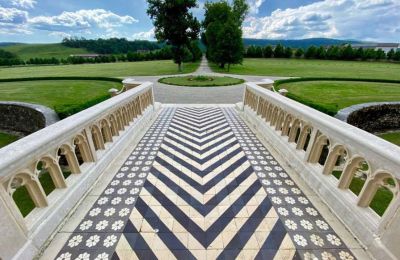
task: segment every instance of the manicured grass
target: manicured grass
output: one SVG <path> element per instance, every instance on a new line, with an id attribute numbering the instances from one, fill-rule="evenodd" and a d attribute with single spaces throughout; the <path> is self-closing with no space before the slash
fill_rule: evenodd
<path id="1" fill-rule="evenodd" d="M 400 64 L 396 63 L 380 62 L 343 61 L 317 60 L 295 59 L 244 59 L 243 65 L 232 65 L 229 73 L 234 74 L 240 74 L 274 76 L 301 77 L 335 77 L 358 78 L 391 79 L 400 79 Z M 215 64 L 211 66 L 214 71 L 227 73 L 227 71 L 219 68 Z"/>
<path id="2" fill-rule="evenodd" d="M 121 89 L 121 83 L 104 81 L 66 80 L 41 80 L 37 81 L 5 82 L 0 83 L 0 101 L 19 101 L 44 105 L 54 109 L 61 117 L 65 117 L 71 114 L 87 108 L 108 98 L 109 97 L 108 90 L 111 88 Z"/>
<path id="3" fill-rule="evenodd" d="M 169 77 L 160 79 L 159 82 L 162 83 L 172 85 L 182 86 L 201 87 L 223 86 L 234 85 L 240 84 L 244 82 L 244 80 L 230 77 L 222 77 L 200 76 L 195 76 L 191 75 L 193 76 L 177 77 Z"/>
<path id="4" fill-rule="evenodd" d="M 292 98 L 298 101 L 311 106 L 323 112 L 334 115 L 341 109 L 352 105 L 369 102 L 397 101 L 400 100 L 400 84 L 390 83 L 360 82 L 350 81 L 304 81 L 300 82 L 283 83 L 279 85 L 280 90 L 283 88 L 289 91 L 288 97 Z"/>
<path id="5" fill-rule="evenodd" d="M 170 61 L 164 60 L 162 61 L 127 62 L 95 64 L 69 65 L 47 66 L 26 66 L 22 67 L 0 68 L 0 79 L 27 77 L 52 77 L 73 76 L 96 77 L 98 76 L 103 77 L 118 77 L 139 76 L 166 75 L 179 74 L 177 65 Z M 184 69 L 183 73 L 190 73 L 195 71 L 199 65 L 199 61 L 195 63 L 188 63 L 183 65 Z"/>
<path id="6" fill-rule="evenodd" d="M 81 48 L 71 48 L 64 46 L 59 43 L 54 44 L 19 44 L 2 47 L 2 49 L 13 53 L 19 56 L 22 60 L 27 60 L 31 58 L 51 58 L 53 57 L 61 59 L 62 58 L 66 58 L 73 54 L 86 54 L 90 52 L 85 49 Z"/>
<path id="7" fill-rule="evenodd" d="M 391 133 L 387 133 L 379 134 L 378 136 L 390 142 L 399 146 L 400 146 L 400 132 L 389 132 Z"/>
<path id="8" fill-rule="evenodd" d="M 393 197 L 393 194 L 387 189 L 382 187 L 378 189 L 378 190 L 370 205 L 370 208 L 374 210 L 379 216 L 382 216 L 389 205 Z M 359 195 L 366 181 L 360 178 L 353 178 L 349 188 L 354 194 Z M 333 174 L 338 180 L 342 172 L 338 171 L 334 171 Z"/>
<path id="9" fill-rule="evenodd" d="M 19 137 L 5 133 L 0 132 L 0 148 L 1 148 L 19 139 L 17 138 Z"/>

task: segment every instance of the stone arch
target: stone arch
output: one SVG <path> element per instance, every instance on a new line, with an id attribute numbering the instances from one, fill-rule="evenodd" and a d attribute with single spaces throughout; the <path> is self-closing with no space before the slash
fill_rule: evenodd
<path id="1" fill-rule="evenodd" d="M 102 134 L 103 142 L 105 143 L 109 142 L 113 142 L 112 133 L 111 125 L 109 121 L 106 119 L 102 119 L 99 124 L 100 125 L 100 129 Z"/>
<path id="2" fill-rule="evenodd" d="M 264 99 L 260 97 L 259 100 L 257 109 L 256 113 L 257 111 L 257 115 L 260 115 L 262 119 L 262 112 L 265 99 L 264 101 Z"/>
<path id="3" fill-rule="evenodd" d="M 370 164 L 362 157 L 358 155 L 355 155 L 349 160 L 347 162 L 344 169 L 340 179 L 339 178 L 339 183 L 338 187 L 341 189 L 349 189 L 351 183 L 357 172 L 361 169 L 365 167 L 365 164 L 368 168 L 368 172 L 369 170 Z"/>
<path id="4" fill-rule="evenodd" d="M 134 120 L 137 116 L 137 115 L 135 107 L 135 103 L 133 100 L 130 104 L 132 112 L 133 118 Z"/>
<path id="5" fill-rule="evenodd" d="M 285 115 L 286 117 L 286 112 L 282 109 L 281 109 L 277 117 L 277 120 L 275 126 L 275 130 L 277 131 L 281 131 L 282 129 L 282 125 L 284 121 Z"/>
<path id="6" fill-rule="evenodd" d="M 266 119 L 267 122 L 271 122 L 271 120 L 274 108 L 275 108 L 275 105 L 271 103 L 268 106 L 267 110 Z"/>
<path id="7" fill-rule="evenodd" d="M 327 149 L 329 150 L 330 141 L 328 137 L 324 135 L 320 135 L 316 140 L 314 143 L 309 156 L 308 162 L 313 163 L 319 163 L 323 166 L 326 160 L 322 157 L 324 157 L 324 153 Z"/>
<path id="8" fill-rule="evenodd" d="M 109 116 L 109 120 L 111 127 L 111 131 L 113 136 L 117 136 L 119 135 L 119 131 L 118 122 L 114 114 L 112 114 Z"/>
<path id="9" fill-rule="evenodd" d="M 78 157 L 77 151 L 78 152 L 82 158 L 83 162 L 93 162 L 94 160 L 90 150 L 90 148 L 86 138 L 80 134 L 79 134 L 74 138 L 75 152 L 77 159 Z"/>
<path id="10" fill-rule="evenodd" d="M 283 123 L 281 135 L 283 136 L 287 136 L 289 133 L 291 124 L 293 117 L 291 114 L 286 114 L 285 119 L 284 117 Z"/>
<path id="11" fill-rule="evenodd" d="M 98 150 L 103 150 L 105 149 L 102 132 L 101 132 L 100 128 L 96 125 L 92 125 L 91 128 L 91 133 L 95 148 L 96 152 Z"/>
<path id="12" fill-rule="evenodd" d="M 309 143 L 311 139 L 311 134 L 313 129 L 311 125 L 305 124 L 303 124 L 301 129 L 300 134 L 297 140 L 296 139 L 297 144 L 296 149 L 306 151 L 309 145 Z"/>
<path id="13" fill-rule="evenodd" d="M 281 109 L 280 108 L 276 106 L 273 110 L 272 115 L 271 122 L 271 126 L 277 125 L 276 124 L 278 120 L 278 117 Z"/>
<path id="14" fill-rule="evenodd" d="M 37 161 L 35 169 L 36 169 L 36 173 L 37 175 L 41 174 L 41 173 L 39 169 L 40 163 L 43 168 L 43 169 L 47 170 L 54 184 L 55 188 L 61 189 L 67 187 L 63 173 L 60 167 L 58 162 L 55 158 L 48 156 L 44 156 L 38 161 Z"/>
<path id="15" fill-rule="evenodd" d="M 122 116 L 122 121 L 124 126 L 128 126 L 130 121 L 128 117 L 127 111 L 125 107 L 124 106 L 120 109 Z"/>
<path id="16" fill-rule="evenodd" d="M 338 160 L 342 157 L 345 161 L 347 158 L 348 154 L 349 154 L 347 149 L 344 145 L 340 144 L 338 144 L 334 146 L 330 149 L 323 171 L 323 174 L 326 175 L 331 175 L 334 170 L 335 166 L 337 166 Z"/>
<path id="17" fill-rule="evenodd" d="M 19 173 L 12 177 L 8 183 L 7 187 L 7 191 L 12 198 L 13 194 L 19 187 L 24 186 L 28 192 L 30 199 L 34 202 L 35 207 L 39 208 L 43 208 L 48 206 L 48 202 L 47 197 L 39 181 L 37 176 L 31 173 L 23 171 Z M 15 203 L 17 206 L 17 202 L 13 197 Z"/>
<path id="18" fill-rule="evenodd" d="M 79 162 L 75 153 L 75 149 L 71 146 L 67 144 L 63 144 L 59 149 L 59 156 L 65 156 L 65 160 L 66 159 L 70 172 L 76 174 L 81 173 L 80 168 Z"/>
<path id="19" fill-rule="evenodd" d="M 122 131 L 124 130 L 124 126 L 121 112 L 122 111 L 118 110 L 115 112 L 115 116 L 117 121 L 118 129 Z"/>
<path id="20" fill-rule="evenodd" d="M 381 170 L 368 177 L 364 186 L 362 190 L 359 195 L 359 199 L 357 205 L 361 207 L 369 207 L 379 188 L 383 187 L 389 190 L 392 194 L 392 198 L 388 205 L 386 206 L 385 211 L 389 208 L 391 203 L 399 194 L 399 182 L 394 175 L 386 171 Z M 389 180 L 391 180 L 392 184 L 389 184 Z"/>
<path id="21" fill-rule="evenodd" d="M 301 120 L 296 118 L 292 121 L 290 131 L 288 135 L 288 142 L 295 142 L 299 133 L 299 132 L 301 128 Z"/>
<path id="22" fill-rule="evenodd" d="M 133 121 L 135 117 L 134 113 L 133 104 L 132 102 L 129 102 L 127 106 L 128 106 L 128 110 L 130 115 L 130 120 Z"/>

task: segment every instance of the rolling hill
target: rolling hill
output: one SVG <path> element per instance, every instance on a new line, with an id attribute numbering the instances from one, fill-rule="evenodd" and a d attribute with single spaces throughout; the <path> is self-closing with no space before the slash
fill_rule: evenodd
<path id="1" fill-rule="evenodd" d="M 61 59 L 62 58 L 66 58 L 72 54 L 85 54 L 89 52 L 85 49 L 81 48 L 71 48 L 64 46 L 60 43 L 52 44 L 25 44 L 20 43 L 4 46 L 0 44 L 0 48 L 15 54 L 23 60 L 27 60 L 31 58 L 51 58 L 53 57 Z"/>

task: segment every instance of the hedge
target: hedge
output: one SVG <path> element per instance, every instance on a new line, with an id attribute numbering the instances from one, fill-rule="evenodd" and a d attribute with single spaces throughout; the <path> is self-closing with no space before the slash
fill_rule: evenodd
<path id="1" fill-rule="evenodd" d="M 0 79 L 1 83 L 5 82 L 9 82 L 28 81 L 33 81 L 52 80 L 79 80 L 98 81 L 103 81 L 116 82 L 121 83 L 122 79 L 115 78 L 101 77 L 96 77 L 68 76 L 64 76 L 62 77 L 36 77 L 20 78 L 16 78 Z"/>

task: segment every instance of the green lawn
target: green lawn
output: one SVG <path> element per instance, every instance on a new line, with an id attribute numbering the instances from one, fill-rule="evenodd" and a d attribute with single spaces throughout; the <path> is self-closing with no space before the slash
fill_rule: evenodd
<path id="1" fill-rule="evenodd" d="M 391 132 L 387 133 L 379 134 L 378 136 L 390 142 L 399 146 L 400 146 L 400 132 Z"/>
<path id="2" fill-rule="evenodd" d="M 79 111 L 106 99 L 109 97 L 108 90 L 111 88 L 121 89 L 122 85 L 116 82 L 98 81 L 72 80 L 43 80 L 41 81 L 3 82 L 5 83 L 0 83 L 0 100 L 5 101 L 17 101 L 41 104 L 54 109 L 59 113 L 61 117 L 65 117 L 64 113 L 70 112 L 75 113 Z"/>
<path id="3" fill-rule="evenodd" d="M 237 65 L 231 66 L 230 74 L 240 74 L 273 76 L 318 77 L 335 77 L 358 78 L 395 79 L 400 80 L 400 64 L 381 62 L 369 62 L 347 61 L 313 60 L 299 59 L 244 59 L 243 65 Z M 215 65 L 211 65 L 213 70 L 217 72 L 222 72 L 226 73 L 226 70 L 221 69 Z"/>
<path id="4" fill-rule="evenodd" d="M 394 101 L 400 101 L 400 84 L 388 83 L 363 82 L 341 81 L 303 81 L 299 82 L 286 83 L 279 85 L 280 90 L 283 88 L 289 91 L 288 97 L 292 98 L 329 114 L 334 115 L 341 109 L 352 105 L 369 102 Z"/>
<path id="5" fill-rule="evenodd" d="M 63 45 L 59 43 L 55 44 L 19 44 L 2 47 L 1 48 L 5 50 L 13 53 L 19 56 L 22 60 L 27 60 L 31 58 L 51 58 L 53 57 L 61 59 L 62 58 L 66 58 L 72 54 L 85 54 L 90 53 L 86 49 L 80 48 L 70 48 Z"/>
<path id="6" fill-rule="evenodd" d="M 97 76 L 102 77 L 118 77 L 139 76 L 162 75 L 179 74 L 177 65 L 169 60 L 164 60 L 162 61 L 127 62 L 112 63 L 94 64 L 70 65 L 46 66 L 32 66 L 16 67 L 0 68 L 0 79 L 28 77 L 51 77 L 74 76 L 78 76 L 93 77 Z M 184 73 L 190 73 L 195 71 L 199 65 L 199 61 L 195 63 L 190 63 L 184 64 Z"/>
<path id="7" fill-rule="evenodd" d="M 244 80 L 230 77 L 219 77 L 199 76 L 195 76 L 191 75 L 193 76 L 177 77 L 169 77 L 160 79 L 159 82 L 166 84 L 172 85 L 185 86 L 202 87 L 223 86 L 240 84 L 244 82 Z"/>
<path id="8" fill-rule="evenodd" d="M 0 149 L 5 146 L 19 139 L 17 138 L 19 137 L 5 133 L 0 132 Z"/>

